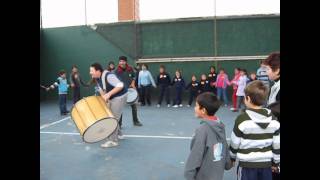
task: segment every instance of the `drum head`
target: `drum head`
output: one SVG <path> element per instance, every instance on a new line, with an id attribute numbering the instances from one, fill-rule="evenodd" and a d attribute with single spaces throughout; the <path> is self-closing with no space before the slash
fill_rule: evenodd
<path id="1" fill-rule="evenodd" d="M 138 99 L 138 94 L 136 90 L 132 88 L 130 88 L 128 89 L 127 104 L 131 104 L 135 103 Z"/>
<path id="2" fill-rule="evenodd" d="M 92 143 L 100 141 L 106 138 L 112 134 L 117 127 L 118 123 L 114 118 L 105 118 L 107 119 L 103 119 L 96 122 L 86 129 L 86 130 L 83 135 L 83 140 L 88 143 Z"/>

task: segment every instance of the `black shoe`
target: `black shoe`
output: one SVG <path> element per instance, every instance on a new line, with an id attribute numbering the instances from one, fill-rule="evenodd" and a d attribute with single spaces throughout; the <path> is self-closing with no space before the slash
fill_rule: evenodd
<path id="1" fill-rule="evenodd" d="M 142 126 L 142 125 L 139 121 L 135 121 L 137 122 L 134 122 L 134 126 Z"/>

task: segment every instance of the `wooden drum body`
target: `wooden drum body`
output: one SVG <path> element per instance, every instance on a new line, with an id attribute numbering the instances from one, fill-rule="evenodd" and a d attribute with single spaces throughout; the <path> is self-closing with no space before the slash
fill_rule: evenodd
<path id="1" fill-rule="evenodd" d="M 108 137 L 116 129 L 118 125 L 117 121 L 101 96 L 90 96 L 82 99 L 77 102 L 73 107 L 71 111 L 71 117 L 76 125 L 84 141 L 88 143 L 92 143 L 100 141 Z"/>

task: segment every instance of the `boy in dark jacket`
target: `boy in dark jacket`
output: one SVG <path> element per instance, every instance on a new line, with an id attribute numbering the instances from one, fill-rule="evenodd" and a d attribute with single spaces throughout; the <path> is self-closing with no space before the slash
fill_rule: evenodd
<path id="1" fill-rule="evenodd" d="M 202 74 L 201 77 L 199 84 L 199 90 L 200 90 L 199 94 L 203 93 L 204 92 L 210 92 L 210 82 L 207 78 L 205 74 Z"/>
<path id="2" fill-rule="evenodd" d="M 227 144 L 224 124 L 220 120 L 215 114 L 219 108 L 221 104 L 215 95 L 211 92 L 206 92 L 199 95 L 196 100 L 195 116 L 202 119 L 200 127 L 197 128 L 191 142 L 191 151 L 185 166 L 184 175 L 187 180 L 223 180 L 224 170 L 228 170 L 232 168 L 232 163 L 230 159 L 228 144 Z"/>
<path id="3" fill-rule="evenodd" d="M 181 75 L 181 71 L 180 70 L 176 70 L 175 74 L 176 74 L 172 81 L 172 86 L 176 87 L 175 88 L 176 94 L 173 104 L 174 109 L 175 108 L 184 106 L 182 104 L 182 94 L 185 87 L 185 82 Z"/>
<path id="4" fill-rule="evenodd" d="M 157 77 L 157 81 L 156 83 L 157 85 L 160 89 L 160 94 L 158 102 L 157 107 L 160 107 L 163 99 L 164 94 L 165 95 L 167 106 L 170 107 L 170 89 L 171 79 L 169 74 L 165 72 L 165 66 L 161 65 L 159 71 L 160 72 L 158 76 Z"/>
<path id="5" fill-rule="evenodd" d="M 192 80 L 186 87 L 187 90 L 190 89 L 189 92 L 190 92 L 188 105 L 186 106 L 190 107 L 192 103 L 194 98 L 197 97 L 197 96 L 199 92 L 199 83 L 196 79 L 196 76 L 194 75 L 192 75 L 192 79 L 190 80 Z"/>

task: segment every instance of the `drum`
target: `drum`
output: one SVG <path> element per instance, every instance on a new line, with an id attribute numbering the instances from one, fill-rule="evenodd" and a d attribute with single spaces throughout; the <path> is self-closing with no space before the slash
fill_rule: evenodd
<path id="1" fill-rule="evenodd" d="M 138 99 L 138 91 L 137 93 L 136 89 L 132 88 L 128 88 L 128 89 L 127 104 L 131 105 L 135 103 L 136 103 L 136 102 Z"/>
<path id="2" fill-rule="evenodd" d="M 91 143 L 97 142 L 102 140 L 106 138 L 113 133 L 113 131 L 118 127 L 118 122 L 113 115 L 111 111 L 107 106 L 105 102 L 101 96 L 90 96 L 82 99 L 77 102 L 73 107 L 71 111 L 71 117 L 78 129 L 82 137 L 84 142 Z"/>

